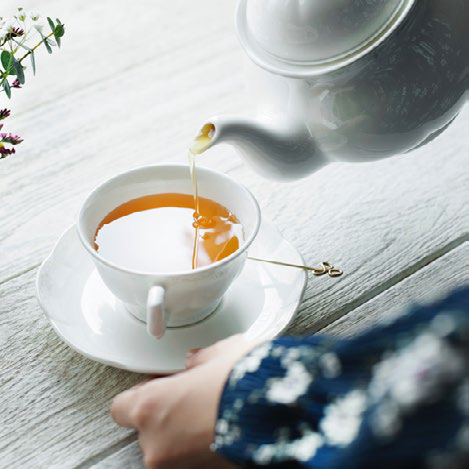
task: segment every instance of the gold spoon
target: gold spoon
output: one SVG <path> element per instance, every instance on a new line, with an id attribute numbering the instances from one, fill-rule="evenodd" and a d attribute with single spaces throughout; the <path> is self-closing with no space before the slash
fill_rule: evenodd
<path id="1" fill-rule="evenodd" d="M 251 260 L 284 266 L 298 268 L 304 270 L 313 272 L 313 275 L 317 276 L 321 276 L 327 274 L 333 278 L 339 277 L 343 275 L 343 271 L 335 267 L 329 262 L 322 262 L 321 267 L 312 267 L 294 264 L 287 263 L 283 262 L 270 260 L 254 257 L 248 256 L 248 259 Z"/>

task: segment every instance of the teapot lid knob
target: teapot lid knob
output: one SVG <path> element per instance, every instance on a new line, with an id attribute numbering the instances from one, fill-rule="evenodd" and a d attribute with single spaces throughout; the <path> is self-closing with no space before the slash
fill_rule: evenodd
<path id="1" fill-rule="evenodd" d="M 308 76 L 322 73 L 340 67 L 357 59 L 382 42 L 402 21 L 417 0 L 245 0 L 239 0 L 237 14 L 237 28 L 240 41 L 252 59 L 259 65 L 271 71 L 289 76 Z"/>

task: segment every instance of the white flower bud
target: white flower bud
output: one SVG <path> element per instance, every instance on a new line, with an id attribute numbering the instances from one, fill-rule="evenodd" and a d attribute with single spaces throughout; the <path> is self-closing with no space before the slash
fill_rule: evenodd
<path id="1" fill-rule="evenodd" d="M 20 10 L 22 11 L 19 11 L 17 17 L 19 20 L 24 22 L 28 16 L 27 12 L 23 11 L 25 10 Z"/>

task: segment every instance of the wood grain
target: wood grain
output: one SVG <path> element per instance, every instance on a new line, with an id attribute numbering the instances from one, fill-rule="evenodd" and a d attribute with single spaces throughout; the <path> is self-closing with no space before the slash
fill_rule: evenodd
<path id="1" fill-rule="evenodd" d="M 110 402 L 113 396 L 141 380 L 143 376 L 121 371 L 92 362 L 74 352 L 58 339 L 38 305 L 31 285 L 36 274 L 34 270 L 0 286 L 0 396 L 0 414 L 2 421 L 0 428 L 0 468 L 73 468 L 81 462 L 126 438 L 130 432 L 119 428 L 112 422 L 109 413 Z"/>
<path id="2" fill-rule="evenodd" d="M 233 170 L 232 174 L 248 185 L 259 200 L 264 214 L 274 221 L 283 233 L 302 253 L 307 265 L 316 265 L 326 259 L 344 270 L 345 275 L 338 279 L 311 276 L 303 304 L 290 332 L 297 334 L 316 331 L 367 301 L 469 239 L 469 173 L 465 169 L 469 164 L 469 141 L 466 130 L 469 119 L 469 111 L 467 107 L 449 130 L 431 145 L 411 154 L 373 163 L 331 165 L 305 180 L 283 185 L 261 179 L 244 167 Z"/>
<path id="3" fill-rule="evenodd" d="M 86 3 L 74 0 L 66 2 L 52 1 L 42 2 L 43 11 L 60 17 L 68 26 L 63 49 L 49 58 L 46 53 L 38 61 L 39 73 L 11 102 L 15 117 L 8 120 L 8 130 L 13 129 L 25 138 L 16 156 L 2 161 L 0 168 L 0 284 L 0 365 L 1 387 L 0 466 L 39 468 L 72 468 L 127 440 L 128 432 L 118 429 L 107 414 L 111 397 L 138 381 L 141 377 L 95 364 L 70 351 L 52 332 L 34 298 L 34 280 L 36 269 L 62 230 L 72 222 L 83 197 L 94 185 L 118 171 L 139 165 L 168 160 L 186 161 L 188 143 L 205 117 L 220 109 L 234 110 L 243 103 L 227 90 L 242 88 L 243 78 L 238 69 L 241 53 L 231 32 L 234 2 L 207 0 L 186 12 L 187 3 L 179 0 L 163 4 L 149 1 L 133 2 L 126 0 L 117 3 L 108 0 Z M 37 6 L 35 1 L 24 1 L 25 8 Z M 15 2 L 7 0 L 2 9 L 14 6 Z"/>
<path id="4" fill-rule="evenodd" d="M 34 281 L 37 268 L 63 230 L 73 223 L 83 198 L 97 184 L 118 172 L 137 166 L 167 161 L 186 162 L 187 145 L 203 121 L 212 114 L 246 112 L 251 105 L 243 79 L 244 56 L 236 40 L 233 28 L 234 1 L 213 0 L 157 2 L 150 0 L 101 0 L 97 2 L 42 0 L 41 11 L 61 18 L 68 27 L 62 50 L 49 57 L 46 53 L 38 58 L 39 75 L 18 92 L 10 104 L 14 112 L 5 129 L 17 132 L 25 138 L 16 155 L 0 163 L 0 467 L 43 469 L 85 469 L 101 463 L 117 469 L 139 467 L 137 446 L 126 447 L 132 436 L 114 425 L 107 413 L 112 396 L 140 380 L 140 376 L 92 363 L 69 349 L 55 336 L 35 300 Z M 386 294 L 405 299 L 418 298 L 418 292 L 432 284 L 439 291 L 459 282 L 428 269 L 447 258 L 466 268 L 469 233 L 469 136 L 469 109 L 465 109 L 442 138 L 412 154 L 382 162 L 356 165 L 334 164 L 304 181 L 288 185 L 262 180 L 243 166 L 231 147 L 214 148 L 199 164 L 228 172 L 253 190 L 265 212 L 301 251 L 310 265 L 327 259 L 345 270 L 341 279 L 311 278 L 300 313 L 290 333 L 313 332 L 333 322 L 331 332 L 351 333 L 380 318 L 382 313 L 371 315 L 369 308 L 385 313 L 392 302 Z M 16 5 L 14 0 L 3 0 L 2 14 Z M 37 0 L 24 0 L 24 7 L 37 9 Z M 407 293 L 398 293 L 405 284 Z"/>
<path id="5" fill-rule="evenodd" d="M 435 301 L 442 298 L 454 289 L 469 284 L 469 241 L 465 243 L 405 279 L 323 329 L 320 333 L 328 333 L 343 336 L 353 336 L 376 324 L 393 319 L 403 313 L 410 305 Z"/>
<path id="6" fill-rule="evenodd" d="M 67 93 L 33 107 L 9 120 L 7 125 L 26 138 L 15 156 L 2 161 L 0 168 L 0 220 L 0 282 L 39 264 L 60 233 L 74 221 L 81 201 L 94 186 L 117 172 L 137 166 L 165 161 L 187 162 L 187 150 L 189 143 L 206 117 L 218 111 L 241 109 L 243 75 L 239 72 L 240 54 L 232 29 L 233 2 L 228 2 L 222 7 L 215 0 L 205 0 L 206 13 L 194 8 L 194 14 L 182 14 L 185 3 L 180 0 L 170 3 L 168 8 L 154 2 L 139 3 L 126 1 L 118 6 L 109 1 L 99 2 L 100 10 L 79 8 L 78 20 L 74 13 L 79 1 L 67 2 L 71 24 L 69 34 L 64 41 L 64 50 L 48 59 L 54 60 L 61 56 L 61 67 L 73 69 L 74 82 L 83 73 L 81 59 L 92 63 L 96 69 L 91 86 L 73 86 Z M 123 49 L 120 42 L 112 40 L 107 51 L 121 68 L 113 69 L 99 67 L 102 49 L 92 46 L 94 41 L 82 43 L 84 37 L 92 33 L 87 21 L 97 17 L 101 19 L 101 28 L 112 32 L 129 15 L 154 18 L 161 17 L 163 13 L 175 23 L 168 31 L 167 43 L 153 42 L 155 23 L 143 24 L 140 39 L 148 48 L 135 59 L 135 49 Z M 220 160 L 216 166 L 223 170 L 233 165 L 233 159 Z M 61 71 L 53 64 L 51 76 L 60 76 Z M 100 80 L 100 74 L 111 71 L 111 76 L 104 81 Z M 36 82 L 31 81 L 31 89 L 24 92 L 37 93 Z M 154 55 L 152 60 L 145 60 L 151 49 Z M 197 28 L 205 19 L 208 23 L 202 28 Z M 67 55 L 67 46 L 75 51 Z M 131 64 L 140 60 L 139 68 Z"/>
<path id="7" fill-rule="evenodd" d="M 161 69 L 164 74 L 168 59 L 177 70 L 183 73 L 190 73 L 193 69 L 204 65 L 202 61 L 212 55 L 216 56 L 226 45 L 234 53 L 241 55 L 233 30 L 233 14 L 236 0 L 221 2 L 214 0 L 204 0 L 197 5 L 190 6 L 183 0 L 175 0 L 159 5 L 151 0 L 120 0 L 118 4 L 111 0 L 83 3 L 76 0 L 41 0 L 41 14 L 60 18 L 66 24 L 66 34 L 60 51 L 50 56 L 42 49 L 38 50 L 37 76 L 29 78 L 24 90 L 14 93 L 12 102 L 17 109 L 15 113 L 24 115 L 47 103 L 56 104 L 58 99 L 86 90 L 100 101 L 97 92 L 102 85 L 123 74 L 133 74 L 133 86 L 127 88 L 123 86 L 115 90 L 115 99 L 122 99 L 136 88 L 142 87 L 141 79 L 149 68 Z M 2 0 L 2 16 L 15 12 L 18 3 L 16 0 Z M 37 0 L 25 0 L 20 3 L 25 9 L 37 11 Z M 194 55 L 186 53 L 198 50 Z M 210 87 L 208 79 L 205 86 Z M 166 98 L 173 98 L 168 94 Z"/>
<path id="8" fill-rule="evenodd" d="M 469 284 L 469 241 L 441 257 L 407 278 L 325 328 L 321 332 L 345 337 L 355 335 L 376 324 L 391 320 L 404 312 L 411 304 L 435 301 L 447 294 L 454 288 Z M 133 442 L 90 467 L 94 469 L 113 469 L 117 467 L 124 469 L 143 469 L 142 454 L 137 442 Z"/>
<path id="9" fill-rule="evenodd" d="M 142 452 L 137 441 L 135 441 L 106 458 L 89 467 L 89 469 L 144 469 L 145 467 L 142 461 Z M 79 469 L 86 469 L 84 468 L 76 468 Z"/>

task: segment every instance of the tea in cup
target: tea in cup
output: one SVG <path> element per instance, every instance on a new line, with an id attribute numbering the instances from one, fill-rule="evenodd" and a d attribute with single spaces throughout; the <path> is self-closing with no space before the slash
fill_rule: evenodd
<path id="1" fill-rule="evenodd" d="M 163 193 L 149 195 L 130 200 L 116 208 L 103 219 L 96 230 L 95 241 L 95 248 L 105 259 L 134 270 L 150 272 L 156 269 L 167 272 L 179 272 L 202 267 L 223 259 L 239 249 L 244 237 L 242 226 L 236 216 L 226 208 L 212 200 L 200 197 L 197 198 L 197 209 L 192 195 L 176 193 Z"/>
<path id="2" fill-rule="evenodd" d="M 182 165 L 156 165 L 136 169 L 116 176 L 95 189 L 85 201 L 79 214 L 78 229 L 80 240 L 91 256 L 102 279 L 111 292 L 124 303 L 127 310 L 139 319 L 147 323 L 148 332 L 158 338 L 163 337 L 166 327 L 186 326 L 203 320 L 216 309 L 227 289 L 243 268 L 248 249 L 258 232 L 260 223 L 260 210 L 254 197 L 245 187 L 223 174 L 203 168 L 196 169 L 199 186 L 199 222 L 194 226 L 193 218 L 194 208 L 193 190 L 189 167 Z"/>

